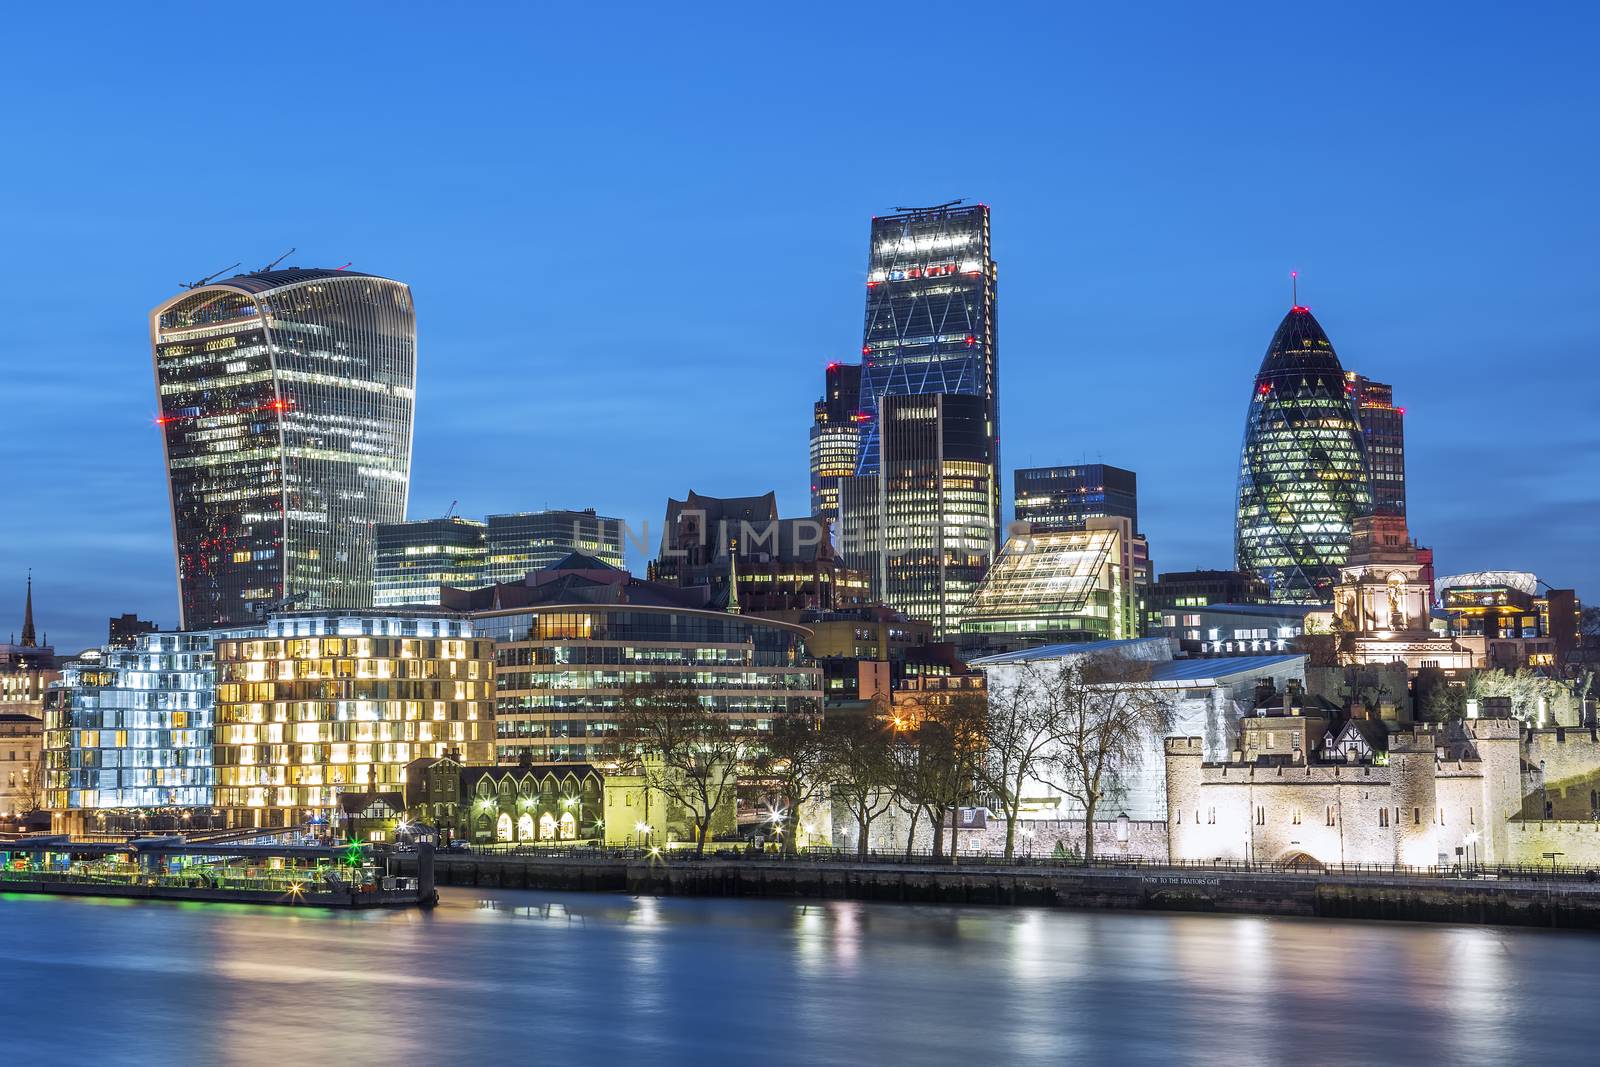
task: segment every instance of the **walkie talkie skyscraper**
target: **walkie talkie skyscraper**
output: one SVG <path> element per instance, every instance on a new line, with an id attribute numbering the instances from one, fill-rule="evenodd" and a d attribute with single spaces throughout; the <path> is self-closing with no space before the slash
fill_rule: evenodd
<path id="1" fill-rule="evenodd" d="M 412 441 L 416 360 L 415 322 L 410 289 L 400 282 L 344 270 L 290 268 L 249 273 L 192 288 L 156 307 L 150 318 L 155 376 L 174 527 L 182 628 L 193 629 L 250 624 L 274 608 L 358 608 L 372 605 L 375 524 L 399 522 L 405 517 Z"/>

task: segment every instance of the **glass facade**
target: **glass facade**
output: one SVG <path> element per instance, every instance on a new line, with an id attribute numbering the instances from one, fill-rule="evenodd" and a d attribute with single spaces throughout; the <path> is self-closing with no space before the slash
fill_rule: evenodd
<path id="1" fill-rule="evenodd" d="M 401 283 L 356 272 L 290 269 L 242 275 L 192 289 L 151 312 L 153 358 L 174 525 L 182 626 L 192 629 L 251 624 L 288 600 L 301 607 L 363 607 L 371 604 L 375 524 L 404 519 L 411 452 L 416 362 L 415 325 L 410 290 Z"/>
<path id="2" fill-rule="evenodd" d="M 1009 539 L 973 598 L 960 623 L 963 640 L 977 635 L 996 645 L 1014 643 L 991 638 L 1005 637 L 1042 643 L 1080 638 L 1121 639 L 1138 636 L 1132 567 L 1131 527 L 1125 519 L 1095 520 L 1096 528 L 1015 536 Z"/>
<path id="3" fill-rule="evenodd" d="M 871 227 L 860 388 L 859 439 L 855 475 L 840 482 L 840 545 L 848 564 L 872 575 L 874 595 L 907 615 L 933 623 L 941 637 L 954 633 L 963 607 L 997 549 L 1000 524 L 999 454 L 997 389 L 996 265 L 991 257 L 989 208 L 957 202 L 874 217 Z M 896 398 L 915 398 L 918 402 L 893 408 Z"/>
<path id="4" fill-rule="evenodd" d="M 1016 521 L 1028 523 L 1033 532 L 1083 530 L 1087 518 L 1125 517 L 1138 529 L 1136 472 L 1104 464 L 1084 464 L 1073 466 L 1017 469 L 1014 473 L 1014 513 Z"/>
<path id="5" fill-rule="evenodd" d="M 374 577 L 374 607 L 383 608 L 410 605 L 438 605 L 440 585 L 471 589 L 482 586 L 486 554 L 484 523 L 460 518 L 446 518 L 377 525 L 376 530 L 376 557 Z"/>
<path id="6" fill-rule="evenodd" d="M 213 634 L 171 632 L 143 634 L 128 648 L 105 648 L 98 657 L 69 662 L 47 697 L 45 718 L 46 806 L 56 810 L 180 807 L 210 807 L 214 802 Z"/>
<path id="7" fill-rule="evenodd" d="M 836 528 L 839 520 L 839 479 L 854 474 L 859 444 L 861 366 L 835 362 L 829 364 L 826 371 L 824 396 L 815 404 L 809 449 L 812 516 Z"/>
<path id="8" fill-rule="evenodd" d="M 402 790 L 409 761 L 456 752 L 463 762 L 488 762 L 493 728 L 494 651 L 492 642 L 476 637 L 469 622 L 456 617 L 368 613 L 276 616 L 267 623 L 264 637 L 216 642 L 216 804 L 226 812 L 230 825 L 280 827 L 332 816 L 341 795 Z"/>
<path id="9" fill-rule="evenodd" d="M 1373 381 L 1352 372 L 1346 372 L 1347 386 L 1354 398 L 1368 462 L 1373 510 L 1374 514 L 1405 517 L 1406 509 L 1404 426 L 1405 408 L 1394 406 L 1391 385 Z"/>
<path id="10" fill-rule="evenodd" d="M 663 607 L 574 604 L 475 615 L 475 632 L 496 641 L 496 758 L 502 763 L 592 762 L 614 755 L 621 704 L 627 688 L 674 678 L 689 678 L 699 693 L 702 704 L 751 731 L 767 730 L 773 718 L 820 709 L 820 676 L 806 652 L 804 628 L 751 616 Z"/>
<path id="11" fill-rule="evenodd" d="M 505 583 L 521 583 L 530 572 L 544 569 L 575 551 L 595 557 L 614 567 L 624 569 L 624 523 L 619 519 L 597 515 L 593 509 L 579 510 L 547 510 L 538 512 L 491 515 L 486 520 L 487 557 L 481 586 Z"/>
<path id="12" fill-rule="evenodd" d="M 1372 510 L 1366 456 L 1354 400 L 1334 348 L 1308 307 L 1294 306 L 1275 332 L 1254 382 L 1241 455 L 1236 518 L 1236 569 L 1265 579 L 1273 603 L 1329 603 L 1348 549 L 1354 519 Z"/>
<path id="13" fill-rule="evenodd" d="M 997 483 L 993 479 L 991 440 L 987 431 L 987 402 L 979 396 L 934 395 L 883 397 L 879 410 L 881 421 L 880 460 L 875 473 L 842 479 L 840 551 L 848 566 L 867 573 L 873 597 L 912 618 L 930 622 L 941 639 L 956 632 L 962 612 L 992 560 Z"/>

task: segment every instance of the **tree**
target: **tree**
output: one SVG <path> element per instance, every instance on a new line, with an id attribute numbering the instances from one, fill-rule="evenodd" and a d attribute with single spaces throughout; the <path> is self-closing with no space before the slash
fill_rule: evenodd
<path id="1" fill-rule="evenodd" d="M 695 857 L 702 858 L 715 815 L 735 802 L 740 764 L 748 739 L 722 716 L 704 707 L 695 688 L 685 680 L 675 679 L 631 687 L 623 695 L 619 727 L 623 765 L 644 778 L 646 788 L 680 805 L 693 826 L 696 840 Z"/>
<path id="2" fill-rule="evenodd" d="M 984 730 L 986 709 L 983 697 L 976 693 L 958 693 L 941 703 L 929 706 L 918 715 L 916 728 L 900 737 L 891 750 L 898 771 L 895 786 L 900 803 L 912 813 L 912 825 L 907 842 L 908 857 L 912 849 L 918 816 L 925 814 L 931 819 L 934 858 L 944 858 L 944 818 L 971 797 L 985 756 Z M 950 860 L 956 862 L 960 820 L 952 820 Z"/>
<path id="3" fill-rule="evenodd" d="M 1084 859 L 1094 859 L 1094 822 L 1101 800 L 1120 791 L 1126 774 L 1140 765 L 1150 738 L 1163 736 L 1170 727 L 1171 715 L 1167 699 L 1150 684 L 1150 663 L 1115 654 L 1073 656 L 1040 676 L 1040 699 L 1050 701 L 1059 723 L 1059 742 L 1046 762 L 1059 788 L 1083 806 L 1085 836 Z"/>
<path id="4" fill-rule="evenodd" d="M 793 855 L 798 846 L 800 809 L 823 789 L 826 783 L 828 747 L 818 719 L 810 715 L 777 717 L 751 760 L 751 775 L 761 780 L 777 794 L 787 829 L 780 836 L 785 855 Z"/>
<path id="5" fill-rule="evenodd" d="M 979 767 L 983 782 L 999 801 L 1006 823 L 1004 854 L 1008 860 L 1014 856 L 1016 831 L 1025 789 L 1059 742 L 1061 723 L 1059 702 L 1049 699 L 1050 681 L 1036 664 L 1026 664 L 1018 681 L 1008 687 L 989 689 L 984 715 L 987 757 Z"/>
<path id="6" fill-rule="evenodd" d="M 857 855 L 866 860 L 869 850 L 869 833 L 872 822 L 885 813 L 894 802 L 897 771 L 890 728 L 872 714 L 836 716 L 824 721 L 823 732 L 826 748 L 826 779 L 835 797 L 849 808 L 858 828 Z"/>

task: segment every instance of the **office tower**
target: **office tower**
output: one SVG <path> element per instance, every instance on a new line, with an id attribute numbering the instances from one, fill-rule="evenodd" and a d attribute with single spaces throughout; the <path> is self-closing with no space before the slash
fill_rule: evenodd
<path id="1" fill-rule="evenodd" d="M 1347 388 L 1353 396 L 1367 456 L 1373 513 L 1379 515 L 1404 516 L 1406 511 L 1404 428 L 1405 408 L 1393 405 L 1392 386 L 1346 371 Z"/>
<path id="2" fill-rule="evenodd" d="M 406 765 L 414 759 L 457 753 L 464 763 L 485 763 L 492 755 L 494 692 L 494 645 L 474 636 L 471 623 L 445 612 L 402 612 L 287 613 L 269 618 L 262 636 L 217 640 L 215 650 L 216 805 L 225 811 L 229 826 L 282 827 L 335 818 L 341 798 L 375 794 L 401 810 Z"/>
<path id="3" fill-rule="evenodd" d="M 953 634 L 966 601 L 999 544 L 1000 510 L 996 324 L 996 268 L 990 253 L 989 208 L 956 202 L 873 218 L 871 229 L 861 380 L 861 434 L 855 476 L 841 482 L 841 527 L 854 531 L 853 546 L 841 543 L 848 566 L 868 572 L 878 598 L 907 614 L 933 623 L 939 636 Z M 892 406 L 894 398 L 922 398 L 917 402 Z M 853 497 L 857 514 L 851 517 L 846 497 Z"/>
<path id="4" fill-rule="evenodd" d="M 415 323 L 410 289 L 400 282 L 351 271 L 291 268 L 250 273 L 194 287 L 162 303 L 150 314 L 153 359 L 176 545 L 181 629 L 200 629 L 251 623 L 287 603 L 303 608 L 351 608 L 371 605 L 375 524 L 404 519 L 410 466 L 416 365 Z"/>
<path id="5" fill-rule="evenodd" d="M 1328 603 L 1348 550 L 1353 520 L 1371 510 L 1365 452 L 1352 395 L 1347 391 L 1344 372 L 1329 338 L 1307 307 L 1294 305 L 1278 326 L 1255 377 L 1242 447 L 1236 513 L 1236 568 L 1265 579 L 1273 603 Z"/>
<path id="6" fill-rule="evenodd" d="M 1127 517 L 1090 517 L 1082 530 L 1014 534 L 1009 538 L 962 615 L 960 644 L 964 655 L 1012 651 L 1031 646 L 1078 640 L 1120 640 L 1139 636 L 1132 523 Z"/>
<path id="7" fill-rule="evenodd" d="M 878 457 L 872 473 L 854 475 L 841 481 L 841 552 L 848 567 L 866 572 L 873 597 L 915 619 L 931 622 L 938 638 L 955 634 L 962 612 L 994 556 L 994 520 L 998 506 L 988 399 L 977 395 L 886 395 L 879 400 Z"/>
<path id="8" fill-rule="evenodd" d="M 1129 519 L 1134 529 L 1138 529 L 1137 480 L 1136 472 L 1105 464 L 1096 463 L 1067 466 L 1021 468 L 1014 471 L 1014 516 L 1018 523 L 1026 522 L 1033 532 L 1084 530 L 1086 519 L 1093 517 L 1123 517 Z"/>
<path id="9" fill-rule="evenodd" d="M 860 399 L 861 365 L 832 362 L 826 367 L 824 396 L 815 404 L 809 443 L 811 502 L 811 516 L 836 528 L 839 518 L 839 478 L 854 474 L 860 437 Z"/>
<path id="10" fill-rule="evenodd" d="M 376 558 L 374 576 L 374 607 L 383 608 L 411 605 L 438 605 L 440 587 L 475 588 L 483 583 L 486 556 L 484 523 L 457 517 L 379 524 L 376 529 Z"/>
<path id="11" fill-rule="evenodd" d="M 538 512 L 489 515 L 486 521 L 486 546 L 487 556 L 482 585 L 521 582 L 530 573 L 552 565 L 575 551 L 591 556 L 614 567 L 623 568 L 624 525 L 621 519 L 599 516 L 593 508 L 581 510 L 547 510 Z"/>

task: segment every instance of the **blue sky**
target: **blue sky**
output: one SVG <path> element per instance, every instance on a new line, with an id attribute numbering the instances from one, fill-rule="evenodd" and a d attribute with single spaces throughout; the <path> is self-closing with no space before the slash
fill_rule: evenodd
<path id="1" fill-rule="evenodd" d="M 900 5 L 276 5 L 256 11 L 195 5 L 33 5 L 7 12 L 0 108 L 0 450 L 8 477 L 0 508 L 0 635 L 19 625 L 23 574 L 34 568 L 40 625 L 67 649 L 101 640 L 106 615 L 128 611 L 176 622 L 169 515 L 156 432 L 146 314 L 179 285 L 237 261 L 256 268 L 295 245 L 294 264 L 354 267 L 408 281 L 418 306 L 421 362 L 411 515 L 586 506 L 658 526 L 668 494 L 777 492 L 787 515 L 806 509 L 806 431 L 825 361 L 859 352 L 869 216 L 962 196 L 992 205 L 999 288 L 1002 460 L 1006 466 L 1100 460 L 1139 471 L 1142 516 L 1158 569 L 1229 565 L 1237 451 L 1253 372 L 1288 301 L 1290 268 L 1347 366 L 1392 384 L 1407 413 L 1411 524 L 1446 570 L 1515 567 L 1600 598 L 1600 455 L 1595 183 L 1600 104 L 1592 47 L 1599 20 L 1589 5 L 1040 5 Z"/>

